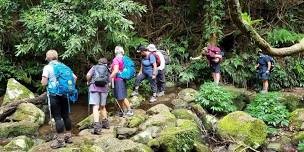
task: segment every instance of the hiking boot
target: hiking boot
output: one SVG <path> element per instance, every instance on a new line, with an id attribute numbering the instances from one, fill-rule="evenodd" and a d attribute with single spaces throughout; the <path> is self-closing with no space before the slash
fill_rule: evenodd
<path id="1" fill-rule="evenodd" d="M 269 91 L 263 90 L 261 90 L 260 92 L 261 94 L 265 94 Z"/>
<path id="2" fill-rule="evenodd" d="M 54 139 L 50 145 L 51 148 L 53 149 L 57 149 L 63 147 L 65 147 L 65 143 L 64 136 L 63 134 L 58 134 L 60 135 L 56 135 L 54 138 Z"/>
<path id="3" fill-rule="evenodd" d="M 94 124 L 93 131 L 92 133 L 97 135 L 101 135 L 102 126 L 101 125 L 99 122 L 95 122 Z"/>
<path id="4" fill-rule="evenodd" d="M 110 127 L 108 119 L 103 119 L 102 122 L 102 128 L 109 129 L 110 129 Z"/>
<path id="5" fill-rule="evenodd" d="M 131 109 L 129 110 L 124 114 L 129 117 L 130 117 L 134 115 L 133 109 L 132 111 Z"/>
<path id="6" fill-rule="evenodd" d="M 164 91 L 162 91 L 158 93 L 157 96 L 158 97 L 164 96 L 165 95 Z"/>
<path id="7" fill-rule="evenodd" d="M 66 143 L 70 144 L 74 142 L 72 140 L 72 136 L 71 132 L 68 132 L 64 134 L 64 138 L 65 142 Z"/>
<path id="8" fill-rule="evenodd" d="M 155 96 L 151 96 L 150 100 L 148 101 L 151 103 L 153 103 L 157 101 L 157 97 Z"/>
<path id="9" fill-rule="evenodd" d="M 137 90 L 134 90 L 131 94 L 131 96 L 138 96 L 139 94 Z"/>
<path id="10" fill-rule="evenodd" d="M 124 115 L 124 113 L 120 111 L 117 111 L 116 115 L 120 117 L 123 117 Z"/>

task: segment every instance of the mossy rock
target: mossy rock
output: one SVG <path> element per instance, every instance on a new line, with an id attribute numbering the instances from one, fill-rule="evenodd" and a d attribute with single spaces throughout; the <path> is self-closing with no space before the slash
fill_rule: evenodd
<path id="1" fill-rule="evenodd" d="M 174 107 L 174 109 L 185 108 L 189 107 L 188 106 L 188 102 L 185 101 L 181 99 L 173 99 L 171 102 L 171 103 Z"/>
<path id="2" fill-rule="evenodd" d="M 194 144 L 194 150 L 192 151 L 197 152 L 210 152 L 212 151 L 208 148 L 209 147 L 197 141 L 195 141 Z"/>
<path id="3" fill-rule="evenodd" d="M 191 109 L 191 111 L 195 113 L 201 120 L 204 120 L 206 115 L 207 115 L 207 113 L 205 109 L 199 104 L 194 104 L 194 103 L 190 105 Z"/>
<path id="4" fill-rule="evenodd" d="M 181 119 L 196 120 L 197 118 L 197 116 L 189 110 L 185 109 L 177 109 L 175 110 L 174 111 L 173 109 L 172 114 L 174 114 L 177 119 Z"/>
<path id="5" fill-rule="evenodd" d="M 234 99 L 233 100 L 235 106 L 236 104 L 237 110 L 243 110 L 246 106 L 246 104 L 250 103 L 251 99 L 252 101 L 256 95 L 254 92 L 251 92 L 247 90 L 244 88 L 237 88 L 233 86 L 227 85 L 222 86 L 223 88 L 234 95 Z"/>
<path id="6" fill-rule="evenodd" d="M 236 111 L 227 115 L 219 121 L 218 126 L 218 134 L 224 139 L 229 139 L 233 138 L 235 140 L 239 142 L 243 142 L 246 144 L 255 148 L 257 148 L 261 145 L 266 141 L 267 131 L 267 127 L 265 123 L 262 120 L 251 117 L 250 115 L 244 112 L 240 111 Z"/>
<path id="7" fill-rule="evenodd" d="M 58 152 L 104 152 L 102 148 L 96 145 L 83 145 L 85 146 L 77 147 L 67 147 L 58 149 Z"/>
<path id="8" fill-rule="evenodd" d="M 105 152 L 153 152 L 153 150 L 147 146 L 146 145 L 134 142 L 131 140 L 120 140 L 116 138 L 102 138 L 104 139 L 99 139 L 99 140 L 96 145 L 100 146 Z"/>
<path id="9" fill-rule="evenodd" d="M 300 108 L 302 109 L 297 109 L 290 114 L 289 123 L 289 127 L 293 130 L 298 130 L 296 131 L 302 130 L 300 131 L 304 130 L 304 108 Z"/>
<path id="10" fill-rule="evenodd" d="M 131 107 L 135 109 L 136 108 L 138 108 L 141 104 L 141 103 L 145 101 L 145 98 L 143 96 L 139 95 L 138 96 L 134 96 L 130 98 L 129 97 L 130 104 L 131 102 Z"/>
<path id="11" fill-rule="evenodd" d="M 128 119 L 128 127 L 132 128 L 137 127 L 145 121 L 148 117 L 147 115 L 139 114 L 135 114 L 135 115 Z"/>
<path id="12" fill-rule="evenodd" d="M 14 122 L 0 123 L 0 138 L 17 137 L 15 136 L 26 135 L 35 135 L 33 134 L 37 133 L 39 126 L 38 124 L 26 121 L 21 121 L 19 122 Z"/>
<path id="13" fill-rule="evenodd" d="M 4 146 L 4 150 L 9 151 L 28 151 L 34 144 L 33 140 L 25 136 L 20 136 L 13 139 L 13 140 L 6 145 Z"/>
<path id="14" fill-rule="evenodd" d="M 195 99 L 198 93 L 198 91 L 194 89 L 190 88 L 188 88 L 181 90 L 178 94 L 178 98 L 183 100 L 189 103 L 195 101 Z"/>
<path id="15" fill-rule="evenodd" d="M 14 101 L 19 100 L 34 98 L 35 97 L 33 93 L 28 89 L 13 78 L 12 78 L 8 80 L 6 92 L 3 101 L 2 106 Z"/>
<path id="16" fill-rule="evenodd" d="M 292 143 L 294 144 L 298 144 L 299 142 L 304 140 L 304 131 L 299 131 L 301 132 L 297 132 L 293 135 L 292 139 Z"/>
<path id="17" fill-rule="evenodd" d="M 75 125 L 77 126 L 79 130 L 84 130 L 82 129 L 90 128 L 90 127 L 93 123 L 93 114 L 91 114 L 91 115 L 87 117 Z"/>
<path id="18" fill-rule="evenodd" d="M 11 116 L 8 118 L 14 121 L 26 121 L 38 124 L 39 125 L 40 125 L 44 124 L 45 116 L 44 112 L 35 106 L 34 104 L 30 103 L 23 103 L 19 105 L 18 106 L 16 112 Z"/>
<path id="19" fill-rule="evenodd" d="M 202 122 L 205 128 L 206 129 L 210 131 L 214 131 L 217 130 L 218 122 L 219 121 L 218 118 L 217 119 L 214 115 L 208 114 L 207 113 L 205 117 L 202 121 Z"/>
<path id="20" fill-rule="evenodd" d="M 161 132 L 162 128 L 157 126 L 154 126 L 150 127 L 134 136 L 131 139 L 132 141 L 144 144 L 146 144 L 151 140 L 156 137 L 158 137 L 160 132 Z"/>
<path id="21" fill-rule="evenodd" d="M 246 147 L 242 146 L 243 145 L 234 144 L 230 144 L 228 148 L 228 152 L 247 152 Z"/>
<path id="22" fill-rule="evenodd" d="M 167 113 L 171 111 L 172 109 L 167 106 L 163 104 L 158 104 L 154 106 L 149 109 L 148 109 L 146 113 L 150 115 L 158 114 L 163 113 Z"/>
<path id="23" fill-rule="evenodd" d="M 176 118 L 172 113 L 168 112 L 162 112 L 162 113 L 155 115 L 154 115 L 149 118 L 143 123 L 139 126 L 140 131 L 141 130 L 144 130 L 149 127 L 154 126 L 159 126 L 165 128 L 163 127 L 174 126 L 175 124 Z"/>
<path id="24" fill-rule="evenodd" d="M 286 92 L 281 93 L 283 94 L 283 97 L 281 102 L 286 106 L 289 111 L 293 111 L 299 108 L 304 107 L 304 102 L 302 101 L 304 96 L 294 94 Z"/>
<path id="25" fill-rule="evenodd" d="M 160 134 L 160 136 L 150 141 L 148 144 L 151 148 L 161 150 L 159 151 L 173 152 L 186 151 L 190 151 L 194 149 L 194 142 L 200 139 L 201 134 L 199 129 L 195 122 L 192 120 L 178 119 L 177 121 L 177 125 L 173 127 L 169 127 L 163 130 Z"/>

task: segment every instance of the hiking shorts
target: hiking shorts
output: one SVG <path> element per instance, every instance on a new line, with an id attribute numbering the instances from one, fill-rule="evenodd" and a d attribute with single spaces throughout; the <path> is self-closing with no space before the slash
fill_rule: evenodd
<path id="1" fill-rule="evenodd" d="M 106 104 L 108 93 L 104 92 L 106 93 L 98 92 L 90 92 L 89 97 L 89 104 L 92 105 L 98 105 L 105 106 Z"/>
<path id="2" fill-rule="evenodd" d="M 259 75 L 259 79 L 262 80 L 269 80 L 270 73 L 262 72 L 260 72 Z"/>
<path id="3" fill-rule="evenodd" d="M 220 73 L 220 63 L 211 63 L 210 68 L 211 66 L 212 72 L 213 73 Z"/>

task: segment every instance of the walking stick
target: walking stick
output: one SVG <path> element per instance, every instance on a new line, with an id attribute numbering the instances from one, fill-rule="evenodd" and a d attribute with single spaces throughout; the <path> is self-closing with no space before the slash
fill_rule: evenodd
<path id="1" fill-rule="evenodd" d="M 51 113 L 51 106 L 49 94 L 48 89 L 47 92 L 47 99 L 48 103 L 49 117 L 49 123 L 51 126 L 51 130 L 53 130 L 52 116 Z"/>

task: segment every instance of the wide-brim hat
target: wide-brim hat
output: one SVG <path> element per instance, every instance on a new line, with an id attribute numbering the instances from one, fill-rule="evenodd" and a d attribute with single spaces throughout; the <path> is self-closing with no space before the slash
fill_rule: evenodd
<path id="1" fill-rule="evenodd" d="M 147 47 L 147 48 L 150 52 L 154 52 L 158 50 L 157 49 L 155 45 L 153 44 L 149 44 Z"/>

